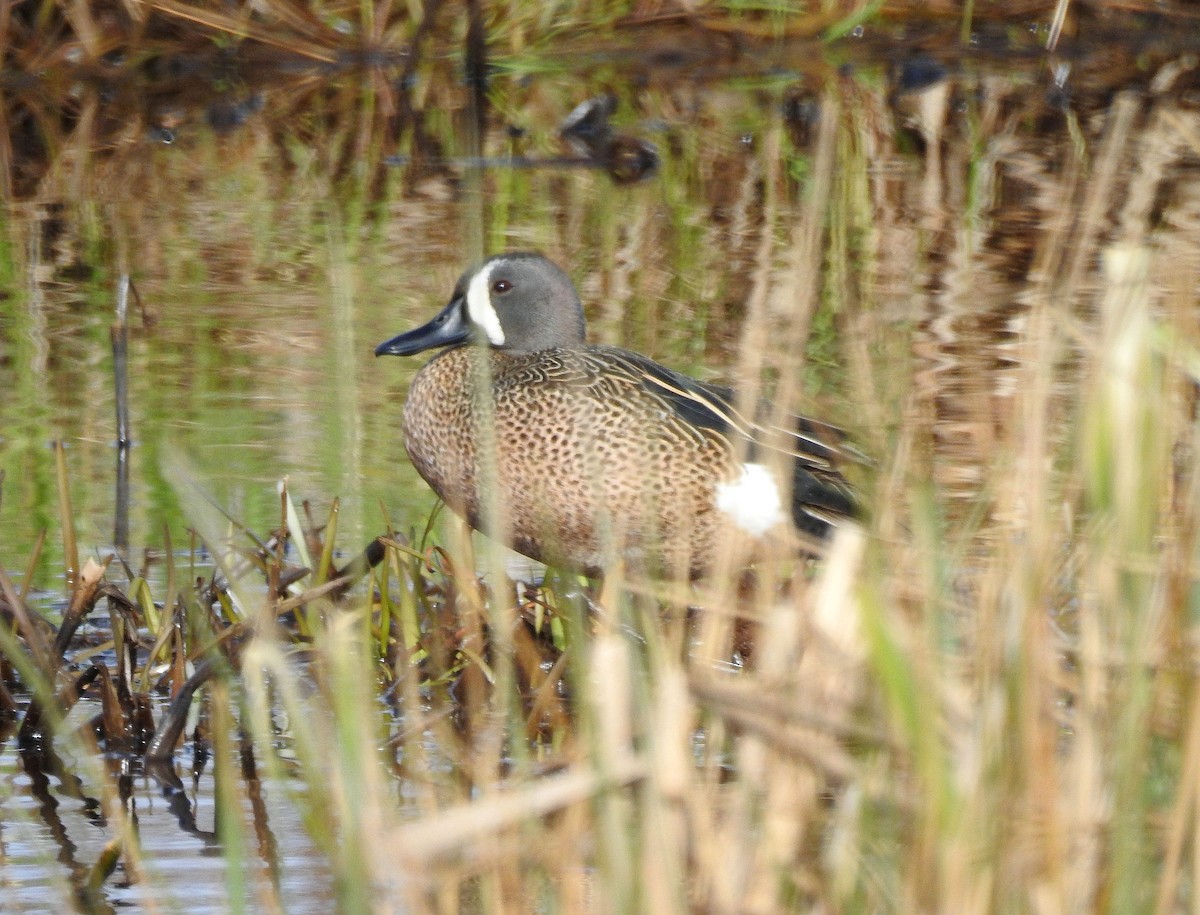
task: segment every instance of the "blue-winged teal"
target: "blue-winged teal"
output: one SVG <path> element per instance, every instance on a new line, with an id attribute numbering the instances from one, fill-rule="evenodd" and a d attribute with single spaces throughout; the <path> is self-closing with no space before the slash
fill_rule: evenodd
<path id="1" fill-rule="evenodd" d="M 619 548 L 625 557 L 669 575 L 701 575 L 715 560 L 728 533 L 739 528 L 754 538 L 795 528 L 814 539 L 825 536 L 836 519 L 853 513 L 854 501 L 835 465 L 837 429 L 800 418 L 786 445 L 794 470 L 790 487 L 779 485 L 766 466 L 783 460 L 755 461 L 769 450 L 762 429 L 736 412 L 733 392 L 683 376 L 639 354 L 616 347 L 586 344 L 582 304 L 570 279 L 560 268 L 537 253 L 511 253 L 494 256 L 461 277 L 447 306 L 427 324 L 378 345 L 376 355 L 408 355 L 448 346 L 417 372 L 402 415 L 406 449 L 419 473 L 449 506 L 475 528 L 486 527 L 487 507 L 478 486 L 494 460 L 498 516 L 508 526 L 500 538 L 530 557 L 596 574 Z M 486 429 L 494 429 L 494 457 L 481 444 Z M 784 511 L 783 494 L 791 490 L 791 517 Z"/>

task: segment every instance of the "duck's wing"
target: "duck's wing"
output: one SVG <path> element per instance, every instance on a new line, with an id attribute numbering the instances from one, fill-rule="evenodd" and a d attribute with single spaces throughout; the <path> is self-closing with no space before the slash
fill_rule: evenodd
<path id="1" fill-rule="evenodd" d="M 797 525 L 812 534 L 824 537 L 838 516 L 858 515 L 858 505 L 854 493 L 838 468 L 848 460 L 862 460 L 858 452 L 846 444 L 847 434 L 837 427 L 807 417 L 793 416 L 790 428 L 749 419 L 735 407 L 736 394 L 732 388 L 705 383 L 668 368 L 638 353 L 611 347 L 595 347 L 588 350 L 605 364 L 607 377 L 611 378 L 615 369 L 670 408 L 681 419 L 692 428 L 709 429 L 731 440 L 744 440 L 750 460 L 765 451 L 781 453 L 793 458 L 792 513 Z M 765 404 L 759 412 L 769 416 L 770 408 Z"/>
<path id="2" fill-rule="evenodd" d="M 805 417 L 794 417 L 790 429 L 751 420 L 735 408 L 736 395 L 732 388 L 705 383 L 666 367 L 641 354 L 615 347 L 599 345 L 540 353 L 535 367 L 542 379 L 592 388 L 598 398 L 627 396 L 630 389 L 647 394 L 681 421 L 681 427 L 695 434 L 716 433 L 731 442 L 744 441 L 748 460 L 769 451 L 786 455 L 793 459 L 793 515 L 799 528 L 823 536 L 835 517 L 858 514 L 854 494 L 838 467 L 857 453 L 843 445 L 847 435 L 837 427 Z M 760 412 L 769 416 L 769 408 L 765 407 Z"/>
<path id="3" fill-rule="evenodd" d="M 710 429 L 726 436 L 736 433 L 749 437 L 750 426 L 734 407 L 734 390 L 725 387 L 707 384 L 672 370 L 638 353 L 616 348 L 597 348 L 596 353 L 603 356 L 608 365 L 622 372 L 634 383 L 663 402 L 684 421 L 699 428 Z"/>
<path id="4" fill-rule="evenodd" d="M 698 427 L 711 429 L 729 437 L 738 436 L 752 443 L 756 449 L 771 449 L 790 455 L 815 471 L 836 471 L 837 465 L 855 457 L 857 453 L 845 446 L 847 434 L 839 428 L 804 416 L 793 416 L 790 428 L 748 418 L 735 407 L 736 395 L 732 388 L 705 383 L 670 369 L 638 353 L 611 347 L 594 347 L 594 351 L 610 365 L 617 365 L 643 388 L 663 400 L 684 420 Z M 767 416 L 771 411 L 765 403 L 759 412 Z"/>

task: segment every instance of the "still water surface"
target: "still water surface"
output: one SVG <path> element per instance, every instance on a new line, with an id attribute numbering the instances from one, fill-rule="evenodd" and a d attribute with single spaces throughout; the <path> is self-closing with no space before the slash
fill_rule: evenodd
<path id="1" fill-rule="evenodd" d="M 43 784 L 12 751 L 0 752 L 0 837 L 4 851 L 0 911 L 30 913 L 61 913 L 70 899 L 80 911 L 138 911 L 227 912 L 236 887 L 218 842 L 212 768 L 192 776 L 189 752 L 178 754 L 178 778 L 169 780 L 137 768 L 134 773 L 112 774 L 128 795 L 125 804 L 143 847 L 154 851 L 144 859 L 139 881 L 113 877 L 96 896 L 82 899 L 76 891 L 113 836 L 112 822 L 105 814 L 104 789 L 88 780 L 85 760 L 67 757 L 67 778 L 50 775 Z M 306 833 L 298 807 L 290 801 L 289 786 L 266 778 L 260 785 L 257 812 L 247 803 L 247 816 L 259 815 L 259 844 L 246 859 L 246 906 L 248 911 L 263 910 L 256 903 L 256 887 L 272 879 L 272 868 L 279 899 L 287 912 L 331 912 L 330 874 Z M 88 714 L 97 710 L 87 701 L 79 709 Z M 124 764 L 114 759 L 104 763 L 119 769 Z"/>

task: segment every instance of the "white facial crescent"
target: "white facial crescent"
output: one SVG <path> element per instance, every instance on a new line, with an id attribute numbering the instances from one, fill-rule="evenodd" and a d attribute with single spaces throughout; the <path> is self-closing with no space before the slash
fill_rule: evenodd
<path id="1" fill-rule="evenodd" d="M 484 331 L 489 342 L 495 346 L 504 346 L 506 339 L 498 315 L 491 301 L 490 288 L 490 277 L 496 262 L 493 261 L 482 268 L 470 281 L 466 295 L 467 310 L 470 320 Z"/>

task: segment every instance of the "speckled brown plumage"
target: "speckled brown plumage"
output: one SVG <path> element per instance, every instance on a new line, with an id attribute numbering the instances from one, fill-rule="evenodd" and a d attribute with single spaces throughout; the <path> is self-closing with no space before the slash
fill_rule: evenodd
<path id="1" fill-rule="evenodd" d="M 618 554 L 628 562 L 671 577 L 697 576 L 711 568 L 736 528 L 758 538 L 786 535 L 792 529 L 781 499 L 791 491 L 790 517 L 798 530 L 820 538 L 837 519 L 854 511 L 853 499 L 837 468 L 836 429 L 799 418 L 793 430 L 766 430 L 736 413 L 732 391 L 698 382 L 628 350 L 585 344 L 582 306 L 567 274 L 537 254 L 499 254 L 463 274 L 447 306 L 425 325 L 379 345 L 376 355 L 410 355 L 437 347 L 450 347 L 419 370 L 408 393 L 403 424 L 405 447 L 418 472 L 458 515 L 532 558 L 593 573 L 602 572 Z M 784 483 L 773 477 L 769 468 L 791 462 L 791 477 Z M 754 484 L 739 490 L 734 481 L 752 477 Z M 732 508 L 725 497 L 729 486 L 736 492 Z"/>
<path id="2" fill-rule="evenodd" d="M 404 411 L 405 446 L 415 467 L 450 507 L 480 529 L 486 511 L 478 484 L 485 471 L 486 409 L 479 406 L 478 388 L 491 391 L 500 519 L 509 526 L 504 540 L 530 557 L 595 573 L 604 568 L 618 541 L 627 557 L 647 560 L 666 573 L 699 572 L 710 564 L 722 524 L 713 502 L 715 482 L 730 475 L 732 445 L 714 431 L 690 426 L 628 374 L 616 373 L 596 356 L 604 351 L 556 349 L 521 356 L 460 346 L 436 356 L 414 379 Z M 474 385 L 481 375 L 480 357 L 486 358 L 491 386 Z"/>

